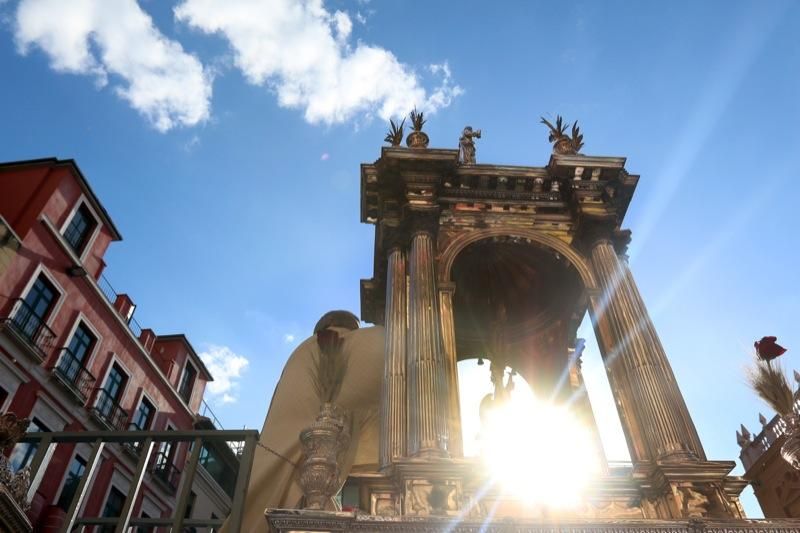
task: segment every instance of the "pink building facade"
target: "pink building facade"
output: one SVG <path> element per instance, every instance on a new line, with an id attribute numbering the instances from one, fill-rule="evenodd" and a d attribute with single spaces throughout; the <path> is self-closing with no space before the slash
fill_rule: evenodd
<path id="1" fill-rule="evenodd" d="M 140 328 L 134 317 L 136 306 L 127 294 L 117 294 L 103 276 L 105 253 L 112 242 L 121 240 L 121 235 L 73 160 L 46 159 L 0 164 L 0 221 L 17 242 L 0 272 L 0 411 L 31 419 L 30 431 L 131 430 L 187 430 L 210 423 L 200 415 L 206 383 L 213 379 L 185 335 L 157 335 L 153 330 Z M 29 517 L 34 526 L 43 531 L 59 528 L 88 458 L 88 446 L 59 444 L 32 499 Z M 163 445 L 154 452 L 145 482 L 145 489 L 134 506 L 134 516 L 158 517 L 171 515 L 181 480 L 181 467 L 189 451 L 188 444 Z M 138 448 L 132 444 L 107 446 L 83 512 L 85 516 L 115 516 L 128 489 L 138 458 Z M 229 496 L 204 468 L 200 468 L 192 490 L 202 505 L 191 506 L 192 518 L 223 517 L 230 505 Z M 35 454 L 35 445 L 21 444 L 5 452 L 14 469 L 24 468 Z"/>

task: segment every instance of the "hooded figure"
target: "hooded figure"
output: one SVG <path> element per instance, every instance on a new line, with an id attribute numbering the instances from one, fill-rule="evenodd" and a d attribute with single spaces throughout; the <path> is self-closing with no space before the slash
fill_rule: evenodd
<path id="1" fill-rule="evenodd" d="M 299 508 L 303 497 L 302 491 L 297 481 L 297 470 L 303 456 L 298 434 L 314 421 L 320 409 L 320 403 L 315 394 L 309 376 L 313 354 L 319 350 L 316 336 L 312 336 L 301 343 L 288 359 L 275 389 L 255 454 L 245 505 L 241 532 L 246 533 L 266 533 L 268 529 L 264 511 L 269 508 Z M 336 404 L 350 412 L 353 420 L 352 437 L 342 465 L 340 482 L 344 483 L 350 472 L 365 469 L 376 471 L 379 456 L 378 415 L 383 370 L 384 330 L 381 326 L 358 329 L 358 320 L 353 314 L 342 311 L 333 311 L 323 316 L 315 328 L 315 333 L 325 329 L 334 329 L 343 340 L 343 351 L 350 357 L 341 392 Z M 335 508 L 330 501 L 329 510 Z"/>

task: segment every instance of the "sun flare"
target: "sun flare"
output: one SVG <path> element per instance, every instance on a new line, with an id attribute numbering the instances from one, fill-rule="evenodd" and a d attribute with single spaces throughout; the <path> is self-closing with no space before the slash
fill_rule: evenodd
<path id="1" fill-rule="evenodd" d="M 599 467 L 590 432 L 566 408 L 542 402 L 528 395 L 513 395 L 508 402 L 487 412 L 480 432 L 481 454 L 492 478 L 506 494 L 527 504 L 535 504 L 555 508 L 568 508 L 578 504 L 589 482 L 598 471 Z"/>

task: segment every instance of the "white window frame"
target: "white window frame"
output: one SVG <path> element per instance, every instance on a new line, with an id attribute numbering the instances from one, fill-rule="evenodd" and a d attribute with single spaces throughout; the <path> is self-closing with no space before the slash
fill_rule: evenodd
<path id="1" fill-rule="evenodd" d="M 146 428 L 146 430 L 151 430 L 156 424 L 158 414 L 159 416 L 159 411 L 156 403 L 150 395 L 145 391 L 144 387 L 142 387 L 139 394 L 136 398 L 136 400 L 133 405 L 135 406 L 131 411 L 130 419 L 132 420 L 143 400 L 143 399 L 147 399 L 149 403 L 153 406 L 154 411 L 153 412 L 151 426 L 150 428 Z"/>
<path id="2" fill-rule="evenodd" d="M 66 413 L 49 398 L 44 391 L 40 391 L 37 395 L 37 400 L 29 416 L 32 420 L 35 417 L 43 421 L 50 430 L 55 432 L 63 430 L 72 418 Z"/>
<path id="3" fill-rule="evenodd" d="M 163 440 L 160 445 L 156 451 L 156 455 L 162 452 L 169 443 L 174 449 L 172 465 L 175 466 L 174 459 L 177 455 L 179 448 L 178 448 L 181 443 L 177 441 L 168 442 Z M 171 419 L 167 418 L 164 427 L 163 431 L 177 431 L 178 427 Z"/>
<path id="4" fill-rule="evenodd" d="M 90 369 L 97 353 L 102 342 L 103 338 L 95 327 L 91 323 L 83 312 L 79 311 L 77 316 L 73 323 L 65 340 L 63 348 L 67 348 L 75 333 L 79 324 L 83 322 L 96 338 L 96 340 L 87 357 L 82 363 L 87 370 Z M 60 362 L 63 352 L 61 351 L 56 365 Z"/>
<path id="5" fill-rule="evenodd" d="M 66 292 L 62 286 L 55 280 L 55 278 L 44 265 L 40 261 L 37 265 L 25 286 L 19 296 L 21 300 L 25 299 L 32 288 L 39 275 L 44 275 L 53 286 L 58 293 L 56 300 L 51 311 L 45 321 L 45 325 L 51 326 L 59 312 L 62 305 L 66 299 Z M 11 312 L 11 316 L 15 315 L 22 303 L 17 302 L 14 306 Z"/>
<path id="6" fill-rule="evenodd" d="M 7 391 L 8 395 L 4 402 L 0 406 L 0 412 L 5 412 L 8 407 L 11 403 L 20 385 L 28 382 L 29 380 L 26 375 L 16 368 L 13 362 L 4 357 L 0 357 L 0 386 Z"/>
<path id="7" fill-rule="evenodd" d="M 161 507 L 151 498 L 143 494 L 139 511 L 139 517 L 141 517 L 144 512 L 148 513 L 153 518 L 160 518 L 162 515 L 165 509 Z"/>
<path id="8" fill-rule="evenodd" d="M 198 381 L 199 377 L 199 369 L 196 365 L 192 363 L 191 358 L 187 352 L 186 362 L 181 373 L 180 374 L 180 378 L 177 383 L 176 391 L 181 399 L 191 408 L 192 401 L 194 396 L 196 392 L 196 385 Z M 181 386 L 186 372 L 189 365 L 194 369 L 195 373 L 194 383 L 193 383 L 189 398 L 184 399 L 181 393 Z"/>
<path id="9" fill-rule="evenodd" d="M 105 492 L 99 512 L 101 515 L 104 510 L 113 487 L 119 490 L 122 494 L 127 495 L 131 480 L 123 475 L 119 469 L 115 468 L 112 473 L 111 479 Z"/>
<path id="10" fill-rule="evenodd" d="M 64 238 L 65 232 L 81 205 L 85 205 L 95 220 L 96 224 L 92 234 L 87 240 L 83 250 L 80 251 L 79 255 L 77 251 L 73 250 L 82 263 L 90 249 L 93 248 L 95 241 L 100 232 L 103 222 L 83 192 L 74 205 L 72 209 L 59 230 L 59 234 Z"/>
<path id="11" fill-rule="evenodd" d="M 67 467 L 57 490 L 51 504 L 55 506 L 61 497 L 69 472 L 69 468 L 76 457 L 80 456 L 86 463 L 83 475 L 87 475 L 89 470 L 89 465 L 87 457 L 91 457 L 91 449 L 86 443 L 79 443 L 71 456 L 67 463 Z"/>
<path id="12" fill-rule="evenodd" d="M 131 379 L 133 375 L 126 365 L 119 358 L 116 353 L 112 352 L 109 359 L 109 363 L 103 375 L 103 379 L 98 382 L 98 389 L 102 389 L 115 363 L 126 373 L 127 379 L 119 398 L 118 402 L 120 406 L 123 406 L 125 402 L 125 397 L 127 396 Z M 94 400 L 93 407 L 97 406 L 99 399 L 99 394 L 96 394 Z M 131 413 L 128 413 L 128 419 L 125 423 L 129 422 Z"/>

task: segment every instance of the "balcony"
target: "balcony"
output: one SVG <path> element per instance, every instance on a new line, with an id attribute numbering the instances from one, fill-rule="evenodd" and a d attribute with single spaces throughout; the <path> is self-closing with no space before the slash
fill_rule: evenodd
<path id="1" fill-rule="evenodd" d="M 140 455 L 143 448 L 143 441 L 129 441 L 124 443 L 123 444 L 123 449 L 127 452 L 137 458 Z M 128 426 L 128 432 L 136 432 L 145 431 L 137 424 L 132 422 Z"/>
<path id="2" fill-rule="evenodd" d="M 123 430 L 124 425 L 128 418 L 128 414 L 108 392 L 103 388 L 97 389 L 97 398 L 92 411 L 93 416 L 110 430 Z"/>
<path id="3" fill-rule="evenodd" d="M 76 401 L 80 404 L 84 404 L 89 396 L 96 380 L 94 376 L 90 373 L 79 359 L 66 347 L 62 348 L 60 356 L 56 365 L 52 369 L 53 376 L 74 396 Z"/>
<path id="4" fill-rule="evenodd" d="M 22 298 L 13 300 L 13 310 L 11 316 L 0 319 L 3 329 L 7 329 L 16 339 L 23 346 L 40 362 L 47 358 L 55 345 L 56 335 Z"/>
<path id="5" fill-rule="evenodd" d="M 176 493 L 178 488 L 181 472 L 173 463 L 169 455 L 162 451 L 157 454 L 152 470 L 152 474 L 155 479 L 162 484 L 164 488 L 172 494 Z"/>
<path id="6" fill-rule="evenodd" d="M 184 518 L 194 484 L 185 482 L 175 494 L 175 506 L 166 515 L 150 518 L 137 517 L 132 513 L 118 513 L 124 516 L 99 517 L 97 511 L 89 512 L 81 502 L 86 502 L 95 488 L 94 476 L 88 475 L 81 476 L 61 524 L 73 524 L 73 530 L 96 530 L 94 526 L 106 527 L 118 531 L 142 530 L 183 531 L 187 528 L 196 528 L 201 531 L 218 530 L 227 520 L 227 531 L 236 532 L 241 531 L 251 471 L 259 434 L 253 430 L 220 431 L 214 430 L 192 431 L 175 430 L 171 431 L 143 431 L 139 433 L 124 431 L 31 432 L 20 439 L 21 443 L 35 444 L 37 450 L 30 463 L 30 474 L 34 491 L 38 491 L 41 481 L 48 478 L 49 468 L 62 446 L 74 446 L 79 443 L 88 448 L 86 472 L 96 472 L 107 459 L 104 452 L 108 446 L 129 443 L 140 439 L 144 441 L 144 449 L 151 445 L 153 450 L 167 446 L 174 448 L 183 443 L 198 443 L 185 463 L 184 473 L 188 476 L 197 471 L 201 448 L 212 443 L 222 444 L 227 441 L 246 441 L 240 475 L 233 480 L 235 487 L 228 518 Z M 147 483 L 133 483 L 126 497 L 126 506 L 141 500 L 142 492 L 150 488 Z M 146 469 L 153 471 L 153 467 L 141 462 L 131 474 L 132 479 L 144 478 Z M 157 469 L 167 475 L 171 470 L 167 468 Z M 55 447 L 56 453 L 49 452 Z M 63 467 L 60 463 L 56 468 Z"/>

